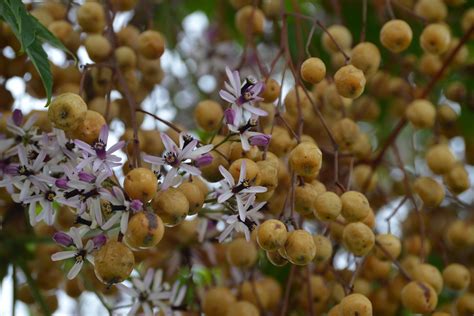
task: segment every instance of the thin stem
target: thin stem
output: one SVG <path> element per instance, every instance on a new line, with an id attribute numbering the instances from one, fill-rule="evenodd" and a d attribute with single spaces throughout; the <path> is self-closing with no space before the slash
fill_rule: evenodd
<path id="1" fill-rule="evenodd" d="M 296 266 L 292 265 L 290 269 L 289 275 L 286 282 L 284 295 L 284 299 L 281 310 L 280 316 L 286 316 L 289 302 L 290 293 L 296 268 Z"/>
<path id="2" fill-rule="evenodd" d="M 360 42 L 365 42 L 366 35 L 367 19 L 367 0 L 363 0 L 362 17 L 362 25 L 360 37 Z"/>
<path id="3" fill-rule="evenodd" d="M 140 167 L 141 165 L 140 152 L 138 134 L 138 125 L 136 115 L 136 111 L 137 107 L 135 98 L 132 94 L 123 74 L 115 59 L 115 55 L 112 54 L 110 58 L 112 62 L 118 82 L 122 88 L 130 110 L 131 122 L 133 130 L 133 147 L 134 167 Z M 117 48 L 117 39 L 113 29 L 113 23 L 114 13 L 111 5 L 110 0 L 105 0 L 106 12 L 106 19 L 108 31 L 107 34 L 110 41 L 114 50 Z"/>
<path id="4" fill-rule="evenodd" d="M 307 290 L 308 308 L 308 312 L 310 316 L 311 316 L 315 315 L 314 311 L 313 300 L 313 296 L 311 282 L 311 277 L 312 275 L 310 265 L 306 266 L 306 272 Z"/>
<path id="5" fill-rule="evenodd" d="M 412 279 L 408 273 L 407 272 L 396 259 L 392 257 L 390 253 L 385 249 L 385 247 L 377 241 L 375 241 L 375 246 L 379 248 L 384 254 L 384 255 L 392 261 L 398 269 L 401 274 L 408 280 L 411 281 Z"/>
<path id="6" fill-rule="evenodd" d="M 17 263 L 20 268 L 23 272 L 25 274 L 28 285 L 31 291 L 33 297 L 38 304 L 42 311 L 44 315 L 48 316 L 52 314 L 51 313 L 48 306 L 45 301 L 35 282 L 35 281 L 32 277 L 30 272 L 25 262 L 21 259 L 19 259 Z"/>
<path id="7" fill-rule="evenodd" d="M 12 314 L 10 315 L 15 316 L 16 314 L 16 309 L 17 291 L 17 268 L 15 264 L 13 262 L 12 267 L 13 288 L 12 303 Z"/>
<path id="8" fill-rule="evenodd" d="M 392 5 L 391 0 L 386 0 L 385 3 L 386 8 L 388 13 L 391 20 L 396 19 L 393 9 Z"/>

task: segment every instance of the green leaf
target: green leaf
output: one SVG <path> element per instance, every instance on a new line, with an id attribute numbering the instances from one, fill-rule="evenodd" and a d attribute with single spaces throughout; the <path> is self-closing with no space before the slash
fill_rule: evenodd
<path id="1" fill-rule="evenodd" d="M 51 70 L 47 55 L 42 46 L 45 42 L 53 46 L 64 51 L 72 56 L 76 59 L 74 55 L 64 47 L 62 43 L 45 27 L 34 17 L 27 11 L 21 0 L 4 0 L 0 2 L 0 18 L 4 20 L 11 28 L 13 32 L 20 42 L 22 46 L 22 50 L 27 54 L 38 72 L 46 92 L 47 98 L 47 105 L 50 103 L 52 92 L 53 83 Z"/>

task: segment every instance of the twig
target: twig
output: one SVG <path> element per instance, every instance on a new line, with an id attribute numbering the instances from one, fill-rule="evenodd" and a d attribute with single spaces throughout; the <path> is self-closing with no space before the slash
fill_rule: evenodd
<path id="1" fill-rule="evenodd" d="M 290 293 L 290 289 L 292 285 L 295 271 L 296 270 L 296 266 L 294 265 L 292 265 L 290 269 L 289 275 L 285 286 L 284 299 L 281 310 L 280 316 L 286 316 L 289 302 Z"/>
<path id="2" fill-rule="evenodd" d="M 311 316 L 315 315 L 314 311 L 313 300 L 313 296 L 311 282 L 311 275 L 312 277 L 311 269 L 309 265 L 307 265 L 306 268 L 306 273 L 307 277 L 306 278 L 307 284 L 307 288 L 308 310 L 310 316 Z"/>
<path id="3" fill-rule="evenodd" d="M 29 270 L 25 262 L 20 259 L 17 261 L 18 265 L 25 275 L 27 280 L 28 286 L 30 287 L 32 295 L 35 300 L 39 305 L 43 313 L 47 316 L 51 315 L 49 308 L 44 299 L 36 284 L 34 279 L 33 279 Z"/>
<path id="4" fill-rule="evenodd" d="M 365 42 L 366 35 L 367 19 L 367 0 L 363 0 L 362 17 L 362 27 L 360 37 L 360 42 Z"/>

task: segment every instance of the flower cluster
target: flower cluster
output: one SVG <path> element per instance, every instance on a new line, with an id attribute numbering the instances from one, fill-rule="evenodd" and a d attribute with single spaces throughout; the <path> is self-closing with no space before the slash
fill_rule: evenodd
<path id="1" fill-rule="evenodd" d="M 226 71 L 228 82 L 225 82 L 225 89 L 220 90 L 219 94 L 223 100 L 228 102 L 232 105 L 225 110 L 224 117 L 226 123 L 229 130 L 236 135 L 239 135 L 243 150 L 246 151 L 250 150 L 250 146 L 267 146 L 270 141 L 270 135 L 265 134 L 255 131 L 258 125 L 258 118 L 261 116 L 266 116 L 267 112 L 255 106 L 256 103 L 263 100 L 259 95 L 263 91 L 264 87 L 263 82 L 258 82 L 254 77 L 248 77 L 242 82 L 238 71 L 231 71 L 227 66 Z"/>
<path id="2" fill-rule="evenodd" d="M 100 248 L 107 244 L 108 239 L 116 238 L 127 241 L 131 219 L 140 212 L 150 224 L 149 231 L 158 230 L 157 215 L 150 211 L 155 200 L 135 197 L 121 185 L 114 171 L 123 165 L 118 153 L 126 144 L 125 140 L 110 145 L 108 124 L 101 126 L 97 139 L 91 143 L 78 139 L 70 139 L 69 132 L 54 128 L 49 132 L 41 132 L 35 124 L 35 115 L 25 120 L 20 110 L 14 110 L 7 120 L 7 134 L 0 138 L 0 188 L 4 188 L 12 197 L 13 201 L 24 206 L 32 226 L 42 223 L 53 226 L 58 212 L 63 212 L 65 208 L 72 210 L 76 222 L 66 231 L 57 231 L 51 238 L 65 250 L 54 253 L 51 257 L 51 261 L 66 261 L 67 279 L 75 279 L 86 263 L 98 267 Z M 256 179 L 247 179 L 247 163 L 243 161 L 240 166 L 239 178 L 235 180 L 229 170 L 220 165 L 218 169 L 222 179 L 210 194 L 211 201 L 202 201 L 204 207 L 220 208 L 222 212 L 217 212 L 210 216 L 197 214 L 205 225 L 211 220 L 211 226 L 223 223 L 224 227 L 217 238 L 220 243 L 232 237 L 232 232 L 243 233 L 249 241 L 251 229 L 264 217 L 260 211 L 266 202 L 257 201 L 258 194 L 265 193 L 268 188 L 254 184 Z M 139 158 L 152 165 L 149 171 L 160 193 L 180 186 L 190 177 L 200 177 L 202 168 L 214 162 L 211 153 L 215 146 L 211 144 L 204 144 L 187 132 L 181 132 L 177 144 L 165 133 L 159 133 L 164 149 L 161 156 L 144 154 Z M 228 127 L 228 141 L 236 141 L 231 137 L 239 135 L 242 149 L 247 152 L 251 146 L 268 146 L 271 137 L 256 131 L 259 117 L 267 114 L 255 105 L 262 100 L 259 96 L 264 84 L 249 77 L 241 84 L 239 72 L 227 70 L 229 81 L 220 95 L 232 105 L 225 111 L 225 122 Z M 172 287 L 162 281 L 162 271 L 149 270 L 143 278 L 131 278 L 132 288 L 122 284 L 116 285 L 122 292 L 132 297 L 133 305 L 129 314 L 134 316 L 141 308 L 146 315 L 153 315 L 156 310 L 166 312 L 181 304 L 188 288 L 176 282 Z M 208 235 L 211 240 L 217 235 Z"/>

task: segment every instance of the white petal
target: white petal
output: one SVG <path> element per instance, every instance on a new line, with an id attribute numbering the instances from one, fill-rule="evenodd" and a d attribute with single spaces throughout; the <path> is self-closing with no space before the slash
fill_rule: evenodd
<path id="1" fill-rule="evenodd" d="M 77 251 L 61 251 L 63 252 L 58 252 L 52 255 L 51 258 L 52 261 L 58 261 L 67 259 L 72 258 L 77 254 Z"/>
<path id="2" fill-rule="evenodd" d="M 75 278 L 78 274 L 82 268 L 83 264 L 83 261 L 78 261 L 80 262 L 76 262 L 68 273 L 67 276 L 68 279 L 70 280 Z"/>

